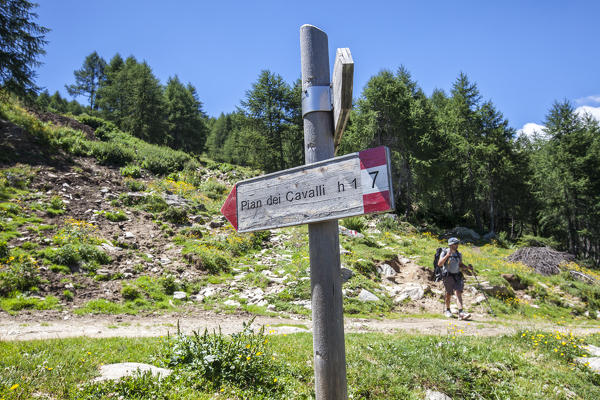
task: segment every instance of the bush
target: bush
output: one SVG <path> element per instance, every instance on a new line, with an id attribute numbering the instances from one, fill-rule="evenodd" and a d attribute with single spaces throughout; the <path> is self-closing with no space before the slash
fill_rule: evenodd
<path id="1" fill-rule="evenodd" d="M 162 197 L 155 195 L 151 195 L 145 197 L 143 201 L 144 203 L 144 210 L 154 213 L 161 212 L 167 210 L 168 206 L 166 202 Z"/>
<path id="2" fill-rule="evenodd" d="M 160 283 L 164 291 L 164 293 L 168 295 L 171 295 L 180 288 L 176 281 L 174 276 L 170 274 L 160 279 Z"/>
<path id="3" fill-rule="evenodd" d="M 139 178 L 142 176 L 140 167 L 136 165 L 128 165 L 120 168 L 120 172 L 122 176 L 126 177 L 135 178 Z"/>
<path id="4" fill-rule="evenodd" d="M 72 292 L 68 290 L 64 290 L 63 293 L 63 297 L 68 301 L 72 301 L 74 297 L 74 296 Z"/>
<path id="5" fill-rule="evenodd" d="M 538 236 L 530 235 L 523 235 L 517 242 L 518 247 L 550 247 L 556 250 L 559 246 L 559 242 L 558 242 L 552 238 L 546 238 Z"/>
<path id="6" fill-rule="evenodd" d="M 4 296 L 17 291 L 24 291 L 32 289 L 40 282 L 37 261 L 29 255 L 20 255 L 16 257 L 8 257 L 6 260 L 6 264 L 0 265 L 0 295 Z"/>
<path id="7" fill-rule="evenodd" d="M 200 185 L 199 189 L 208 197 L 213 200 L 220 199 L 228 190 L 227 186 L 213 179 L 209 179 Z"/>
<path id="8" fill-rule="evenodd" d="M 187 211 L 183 208 L 181 208 L 170 206 L 163 212 L 161 216 L 163 220 L 171 222 L 175 224 L 184 224 L 188 223 L 188 216 Z"/>
<path id="9" fill-rule="evenodd" d="M 266 345 L 268 339 L 264 333 L 264 326 L 256 333 L 251 330 L 251 323 L 244 324 L 244 328 L 241 332 L 232 334 L 230 338 L 220 333 L 209 334 L 206 330 L 201 336 L 197 331 L 191 336 L 184 336 L 179 331 L 176 337 L 165 342 L 164 358 L 168 367 L 178 367 L 193 371 L 203 380 L 214 389 L 220 388 L 225 382 L 235 385 L 241 388 L 248 388 L 260 392 L 271 392 L 280 389 L 276 378 L 281 372 L 273 358 L 268 352 Z"/>
<path id="10" fill-rule="evenodd" d="M 10 252 L 6 241 L 0 241 L 0 260 L 2 260 L 8 257 Z"/>
<path id="11" fill-rule="evenodd" d="M 127 300 L 134 300 L 140 297 L 141 294 L 137 288 L 133 286 L 125 284 L 122 288 L 121 293 L 122 297 Z"/>
<path id="12" fill-rule="evenodd" d="M 104 216 L 110 221 L 115 222 L 124 221 L 128 220 L 128 218 L 124 212 L 120 210 L 116 210 L 118 211 L 112 212 L 108 211 L 104 212 Z"/>
<path id="13" fill-rule="evenodd" d="M 146 189 L 146 185 L 142 182 L 134 179 L 126 179 L 125 181 L 125 185 L 130 191 L 134 192 L 138 192 L 143 191 Z"/>
<path id="14" fill-rule="evenodd" d="M 185 259 L 197 268 L 212 273 L 219 273 L 223 271 L 227 271 L 229 268 L 229 262 L 227 258 L 222 255 L 223 254 L 216 249 L 206 247 L 202 245 L 194 247 L 186 253 L 184 255 Z"/>
<path id="15" fill-rule="evenodd" d="M 92 142 L 90 150 L 92 155 L 102 164 L 115 166 L 124 165 L 136 159 L 135 151 L 131 148 L 119 143 L 109 142 Z"/>
<path id="16" fill-rule="evenodd" d="M 341 221 L 341 225 L 349 229 L 354 230 L 361 233 L 365 230 L 366 226 L 367 226 L 366 221 L 363 217 L 358 216 L 356 217 L 350 217 L 346 218 Z"/>

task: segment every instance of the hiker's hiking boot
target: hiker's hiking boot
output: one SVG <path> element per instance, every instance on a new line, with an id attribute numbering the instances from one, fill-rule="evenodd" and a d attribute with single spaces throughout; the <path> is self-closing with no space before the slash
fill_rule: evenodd
<path id="1" fill-rule="evenodd" d="M 472 315 L 466 312 L 461 311 L 460 313 L 459 311 L 459 319 L 462 320 L 468 320 L 471 316 Z"/>
<path id="2" fill-rule="evenodd" d="M 450 310 L 446 310 L 444 313 L 444 316 L 447 318 L 452 318 L 452 314 Z"/>

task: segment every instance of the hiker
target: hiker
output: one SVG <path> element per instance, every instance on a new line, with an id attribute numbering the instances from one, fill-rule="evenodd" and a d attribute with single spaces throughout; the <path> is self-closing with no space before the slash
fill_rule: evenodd
<path id="1" fill-rule="evenodd" d="M 462 320 L 470 318 L 470 314 L 463 310 L 463 304 L 462 295 L 464 288 L 464 278 L 461 271 L 473 268 L 462 263 L 462 255 L 458 250 L 458 246 L 461 241 L 457 238 L 453 237 L 448 240 L 448 248 L 442 250 L 439 258 L 438 265 L 443 268 L 442 276 L 445 289 L 445 304 L 446 310 L 444 314 L 448 318 L 452 317 L 450 306 L 451 297 L 455 292 L 459 309 L 458 317 Z"/>

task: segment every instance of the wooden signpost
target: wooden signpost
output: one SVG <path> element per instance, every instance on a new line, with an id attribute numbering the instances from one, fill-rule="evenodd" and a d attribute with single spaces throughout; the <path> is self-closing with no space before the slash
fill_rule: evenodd
<path id="1" fill-rule="evenodd" d="M 349 49 L 338 49 L 333 74 L 333 82 L 330 81 L 327 34 L 312 25 L 303 25 L 300 30 L 300 39 L 303 95 L 302 104 L 306 165 L 239 182 L 235 186 L 220 210 L 238 231 L 247 232 L 308 223 L 309 240 L 315 381 L 316 400 L 347 400 L 347 390 L 338 226 L 337 218 L 392 210 L 394 206 L 391 178 L 389 150 L 384 146 L 333 158 L 342 136 L 352 104 L 352 78 L 354 66 Z"/>
<path id="2" fill-rule="evenodd" d="M 391 190 L 389 151 L 385 146 L 380 147 L 278 172 L 239 182 L 234 187 L 221 210 L 223 214 L 239 232 L 247 232 L 331 220 L 370 213 L 389 211 L 393 209 L 393 198 Z"/>

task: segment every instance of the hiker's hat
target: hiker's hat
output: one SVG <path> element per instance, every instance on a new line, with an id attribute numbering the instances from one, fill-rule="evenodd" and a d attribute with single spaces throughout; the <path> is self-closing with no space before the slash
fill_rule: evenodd
<path id="1" fill-rule="evenodd" d="M 459 239 L 455 237 L 452 237 L 448 239 L 448 245 L 460 244 L 460 240 Z"/>

